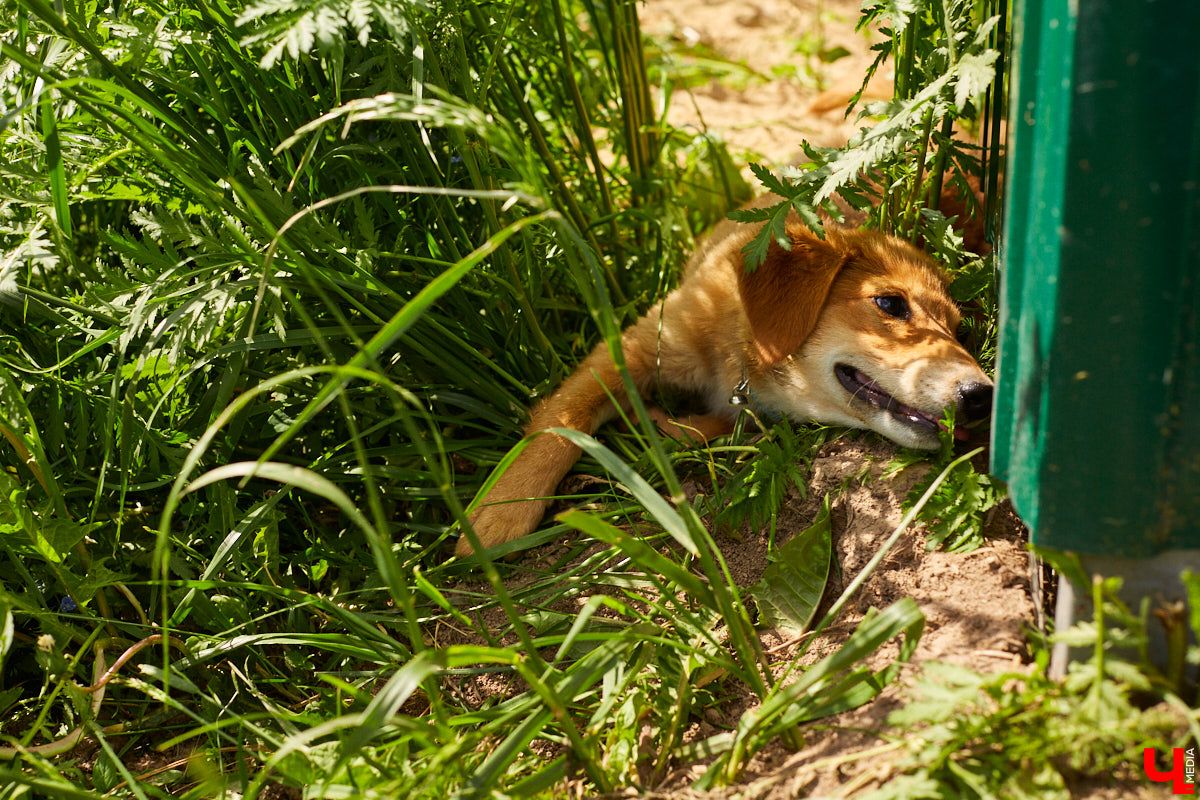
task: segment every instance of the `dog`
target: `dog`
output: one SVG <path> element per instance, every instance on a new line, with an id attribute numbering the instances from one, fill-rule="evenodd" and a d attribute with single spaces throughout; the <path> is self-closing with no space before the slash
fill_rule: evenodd
<path id="1" fill-rule="evenodd" d="M 936 449 L 943 410 L 952 406 L 957 421 L 972 425 L 991 416 L 993 382 L 955 337 L 961 314 L 947 291 L 947 278 L 927 254 L 904 240 L 877 231 L 827 224 L 821 239 L 792 215 L 785 226 L 788 248 L 773 241 L 762 264 L 748 271 L 742 250 L 762 226 L 723 220 L 689 260 L 681 285 L 622 334 L 621 346 L 629 372 L 639 393 L 663 389 L 691 393 L 706 401 L 708 413 L 672 420 L 659 408 L 649 412 L 665 434 L 706 441 L 731 431 L 739 410 L 732 396 L 768 419 L 776 416 L 873 430 L 906 448 Z M 482 544 L 488 548 L 525 536 L 537 528 L 557 486 L 582 453 L 578 447 L 559 435 L 541 432 L 557 427 L 592 433 L 628 405 L 625 389 L 606 344 L 601 343 L 557 389 L 534 410 L 525 435 L 533 437 L 469 518 Z M 465 533 L 456 544 L 457 556 L 473 553 Z M 779 201 L 769 195 L 753 205 Z"/>

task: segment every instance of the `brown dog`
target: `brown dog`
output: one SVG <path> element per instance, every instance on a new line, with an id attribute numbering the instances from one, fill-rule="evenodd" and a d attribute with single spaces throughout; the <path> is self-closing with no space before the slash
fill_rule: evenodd
<path id="1" fill-rule="evenodd" d="M 935 449 L 943 409 L 953 405 L 959 422 L 976 422 L 991 414 L 992 382 L 955 338 L 961 315 L 946 290 L 946 279 L 928 256 L 903 240 L 877 232 L 827 225 L 824 241 L 794 219 L 787 225 L 788 251 L 773 242 L 763 265 L 747 273 L 741 251 L 760 226 L 723 221 L 689 262 L 681 285 L 622 335 L 621 345 L 628 369 L 640 393 L 660 386 L 695 393 L 706 399 L 711 413 L 672 422 L 657 408 L 651 413 L 665 432 L 709 438 L 729 432 L 739 409 L 729 403 L 736 389 L 758 413 L 874 430 L 903 446 Z M 559 435 L 535 436 L 470 517 L 482 543 L 489 547 L 530 534 L 538 525 L 557 485 L 580 456 L 580 449 Z M 624 404 L 627 396 L 606 346 L 602 343 L 532 415 L 527 436 L 556 426 L 591 433 L 618 413 L 609 396 Z M 455 550 L 460 557 L 473 551 L 464 534 Z"/>

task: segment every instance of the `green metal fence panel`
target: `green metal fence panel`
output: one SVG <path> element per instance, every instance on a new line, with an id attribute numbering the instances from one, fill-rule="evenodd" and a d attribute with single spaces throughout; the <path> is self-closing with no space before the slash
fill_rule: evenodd
<path id="1" fill-rule="evenodd" d="M 993 432 L 993 471 L 1009 481 L 1015 506 L 1032 530 L 1034 543 L 1091 554 L 1145 556 L 1176 548 L 1200 548 L 1200 173 L 1200 3 L 1018 0 L 1014 17 L 1013 90 L 1011 94 L 997 402 Z"/>

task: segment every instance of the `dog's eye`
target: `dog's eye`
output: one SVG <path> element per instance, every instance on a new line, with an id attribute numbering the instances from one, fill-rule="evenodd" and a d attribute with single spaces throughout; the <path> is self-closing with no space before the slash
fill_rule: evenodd
<path id="1" fill-rule="evenodd" d="M 873 297 L 874 302 L 885 314 L 903 320 L 908 320 L 911 316 L 911 311 L 906 299 L 898 295 L 886 295 Z"/>

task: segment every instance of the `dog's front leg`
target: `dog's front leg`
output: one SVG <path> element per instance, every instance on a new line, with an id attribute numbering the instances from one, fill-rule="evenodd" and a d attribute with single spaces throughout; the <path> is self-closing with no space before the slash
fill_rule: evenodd
<path id="1" fill-rule="evenodd" d="M 671 417 L 661 408 L 655 407 L 648 410 L 650 416 L 664 434 L 679 439 L 704 444 L 715 438 L 732 433 L 734 425 L 734 420 L 726 416 L 693 414 L 680 418 Z"/>
<path id="2" fill-rule="evenodd" d="M 536 529 L 550 502 L 555 489 L 581 455 L 581 449 L 561 436 L 551 433 L 541 433 L 532 439 L 471 515 L 470 520 L 482 544 L 491 547 L 525 536 Z M 592 435 L 601 424 L 615 417 L 614 400 L 624 404 L 626 393 L 607 346 L 601 343 L 558 390 L 536 408 L 526 429 L 527 436 L 554 428 L 569 428 Z M 456 545 L 456 555 L 464 556 L 474 552 L 464 533 Z M 629 357 L 631 348 L 636 352 L 634 327 L 623 336 L 623 348 Z M 631 360 L 629 366 L 636 383 L 644 372 L 639 360 Z"/>

